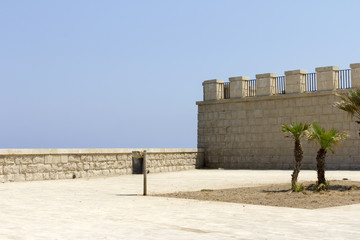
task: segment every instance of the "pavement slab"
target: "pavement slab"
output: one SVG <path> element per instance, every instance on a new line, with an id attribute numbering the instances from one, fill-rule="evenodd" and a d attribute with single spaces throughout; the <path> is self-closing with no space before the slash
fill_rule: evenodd
<path id="1" fill-rule="evenodd" d="M 124 176 L 102 178 L 6 183 L 0 185 L 0 220 L 0 239 L 192 239 L 257 239 L 360 239 L 360 204 L 311 210 L 204 201 L 148 196 L 142 196 L 142 175 L 122 175 Z M 279 170 L 192 170 L 179 172 L 148 174 L 148 186 L 149 194 L 183 191 L 194 191 L 204 189 L 216 189 L 249 186 L 255 186 L 272 183 L 285 183 L 290 181 L 291 171 Z M 327 171 L 326 175 L 328 180 L 340 180 L 344 178 L 355 181 L 360 181 L 360 171 Z M 300 171 L 299 181 L 316 181 L 316 171 Z"/>

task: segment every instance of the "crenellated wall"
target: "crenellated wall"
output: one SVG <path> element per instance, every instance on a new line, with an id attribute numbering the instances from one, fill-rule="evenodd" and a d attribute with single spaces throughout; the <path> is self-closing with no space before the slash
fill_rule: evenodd
<path id="1" fill-rule="evenodd" d="M 359 125 L 344 112 L 334 107 L 333 103 L 339 100 L 335 93 L 348 90 L 338 88 L 350 83 L 353 88 L 360 87 L 360 64 L 350 64 L 351 70 L 342 71 L 337 67 L 333 66 L 316 68 L 316 74 L 309 74 L 304 70 L 285 71 L 285 77 L 279 78 L 274 73 L 260 74 L 256 75 L 256 84 L 249 84 L 250 78 L 242 76 L 230 78 L 230 89 L 225 90 L 230 92 L 230 96 L 225 100 L 223 81 L 218 79 L 204 82 L 204 101 L 198 102 L 198 147 L 205 149 L 205 166 L 211 168 L 222 168 L 271 169 L 291 169 L 293 165 L 293 140 L 285 136 L 281 131 L 281 125 L 296 122 L 302 122 L 306 123 L 317 122 L 326 128 L 334 127 L 339 130 L 348 132 L 351 136 L 335 149 L 335 154 L 328 153 L 327 160 L 327 169 L 360 169 L 360 138 L 358 134 Z M 316 169 L 316 163 L 315 159 L 318 146 L 303 139 L 304 154 L 303 169 Z M 249 88 L 254 88 L 253 93 Z"/>
<path id="2" fill-rule="evenodd" d="M 0 149 L 0 182 L 19 181 L 45 180 L 58 179 L 85 178 L 100 176 L 112 176 L 132 173 L 132 151 L 142 151 L 145 149 Z M 150 173 L 162 172 L 177 171 L 199 168 L 203 166 L 203 149 L 146 149 L 148 158 L 147 167 Z"/>

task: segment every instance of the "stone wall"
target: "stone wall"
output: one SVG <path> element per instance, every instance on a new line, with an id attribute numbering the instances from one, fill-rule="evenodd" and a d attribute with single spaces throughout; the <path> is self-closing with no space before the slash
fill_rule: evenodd
<path id="1" fill-rule="evenodd" d="M 339 98 L 335 95 L 336 91 L 347 91 L 345 90 L 338 90 L 334 82 L 338 81 L 336 74 L 329 74 L 327 78 L 322 75 L 318 84 L 318 92 L 305 92 L 303 75 L 307 72 L 303 70 L 286 72 L 286 84 L 288 91 L 284 94 L 274 94 L 274 81 L 269 81 L 277 75 L 271 74 L 262 74 L 260 79 L 256 78 L 256 94 L 262 94 L 252 97 L 246 96 L 246 91 L 241 91 L 231 95 L 229 99 L 219 99 L 215 94 L 205 93 L 210 90 L 205 88 L 208 84 L 204 84 L 205 100 L 197 103 L 198 107 L 198 147 L 205 149 L 205 167 L 214 168 L 272 169 L 291 169 L 293 165 L 293 140 L 281 132 L 281 125 L 296 122 L 310 123 L 317 122 L 326 128 L 334 127 L 341 131 L 347 131 L 351 136 L 335 149 L 335 155 L 328 151 L 327 158 L 327 169 L 360 169 L 360 138 L 358 134 L 359 125 L 344 112 L 332 106 Z M 304 149 L 303 169 L 316 169 L 316 153 L 319 147 L 314 143 L 308 143 L 304 138 L 302 142 Z M 230 78 L 230 84 L 237 84 L 241 90 L 246 85 L 241 79 L 250 79 L 246 77 Z M 354 87 L 360 84 L 360 70 L 356 76 L 352 68 L 352 83 Z M 319 68 L 322 72 L 318 72 L 318 78 L 325 70 L 338 71 L 334 66 L 333 67 Z M 258 81 L 267 81 L 267 84 L 258 84 Z M 215 84 L 222 84 L 218 79 Z M 357 63 L 351 66 L 360 67 Z M 209 85 L 215 81 L 207 81 Z M 230 88 L 230 93 L 234 92 Z"/>
<path id="2" fill-rule="evenodd" d="M 0 149 L 0 182 L 43 180 L 61 179 L 82 178 L 86 178 L 98 176 L 106 176 L 128 174 L 132 174 L 132 151 L 142 151 L 145 149 Z M 176 171 L 200 168 L 203 164 L 203 151 L 200 149 L 147 149 L 147 166 L 150 173 Z"/>

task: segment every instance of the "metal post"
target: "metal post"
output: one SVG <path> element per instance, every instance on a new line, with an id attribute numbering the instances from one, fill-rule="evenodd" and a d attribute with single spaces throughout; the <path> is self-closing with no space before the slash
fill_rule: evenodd
<path id="1" fill-rule="evenodd" d="M 144 150 L 143 155 L 143 170 L 144 180 L 143 191 L 143 195 L 146 196 L 147 194 L 147 154 L 146 150 Z"/>

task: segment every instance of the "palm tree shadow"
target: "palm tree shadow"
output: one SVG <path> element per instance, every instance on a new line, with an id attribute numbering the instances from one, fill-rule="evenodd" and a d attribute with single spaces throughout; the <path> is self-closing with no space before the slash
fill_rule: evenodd
<path id="1" fill-rule="evenodd" d="M 291 189 L 284 189 L 282 190 L 262 190 L 262 192 L 267 193 L 285 193 L 291 191 Z"/>

